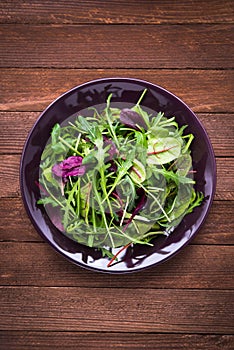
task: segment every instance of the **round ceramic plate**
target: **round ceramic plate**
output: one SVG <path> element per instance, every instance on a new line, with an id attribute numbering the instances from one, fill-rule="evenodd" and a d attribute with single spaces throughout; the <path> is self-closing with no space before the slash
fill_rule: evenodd
<path id="1" fill-rule="evenodd" d="M 41 115 L 33 127 L 26 141 L 21 160 L 20 179 L 22 196 L 28 215 L 39 234 L 57 251 L 72 262 L 82 267 L 102 272 L 117 273 L 126 273 L 141 270 L 160 263 L 172 257 L 190 242 L 205 221 L 214 196 L 216 180 L 216 168 L 213 150 L 206 132 L 196 116 L 181 100 L 171 93 L 160 87 L 142 80 L 123 78 L 110 78 L 92 81 L 74 88 L 56 99 Z M 153 246 L 141 245 L 135 245 L 123 251 L 119 256 L 119 261 L 108 267 L 109 258 L 103 257 L 100 250 L 79 244 L 66 236 L 54 226 L 42 205 L 36 204 L 40 196 L 40 191 L 38 187 L 39 167 L 43 150 L 51 134 L 51 130 L 56 123 L 63 123 L 67 118 L 88 107 L 105 103 L 108 96 L 112 93 L 112 101 L 118 103 L 126 103 L 135 104 L 144 89 L 147 89 L 147 93 L 142 101 L 141 106 L 159 112 L 164 112 L 166 116 L 175 116 L 178 126 L 187 125 L 186 133 L 193 133 L 195 137 L 192 143 L 191 152 L 193 163 L 193 167 L 196 171 L 194 178 L 196 182 L 195 190 L 203 192 L 205 198 L 201 205 L 190 214 L 186 215 L 170 236 L 162 236 L 153 240 Z M 113 249 L 113 253 L 117 253 L 118 249 Z"/>

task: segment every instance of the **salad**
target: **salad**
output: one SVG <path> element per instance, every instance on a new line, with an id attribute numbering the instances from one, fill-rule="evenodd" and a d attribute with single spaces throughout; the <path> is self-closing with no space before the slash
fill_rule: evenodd
<path id="1" fill-rule="evenodd" d="M 170 235 L 188 213 L 192 212 L 194 208 L 200 205 L 203 199 L 203 194 L 195 190 L 190 146 L 194 138 L 193 134 L 185 134 L 186 125 L 179 127 L 174 117 L 167 118 L 162 112 L 150 112 L 141 106 L 141 101 L 148 90 L 144 90 L 137 103 L 129 108 L 119 108 L 112 106 L 111 99 L 113 95 L 109 94 L 104 109 L 90 108 L 87 117 L 79 113 L 71 120 L 67 120 L 62 125 L 56 124 L 53 128 L 49 139 L 41 157 L 39 180 L 39 185 L 41 196 L 37 203 L 43 205 L 53 223 L 59 230 L 72 239 L 87 246 L 102 249 L 103 253 L 111 257 L 108 248 L 122 247 L 120 251 L 133 244 L 145 244 L 152 245 L 151 239 L 159 235 Z M 117 257 L 113 255 L 110 264 Z"/>

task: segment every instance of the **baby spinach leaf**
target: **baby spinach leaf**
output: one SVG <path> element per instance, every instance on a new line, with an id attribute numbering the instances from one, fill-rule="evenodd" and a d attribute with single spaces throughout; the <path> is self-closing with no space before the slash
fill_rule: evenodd
<path id="1" fill-rule="evenodd" d="M 186 176 L 191 168 L 192 166 L 192 160 L 191 156 L 187 153 L 185 154 L 184 154 L 179 157 L 178 158 L 174 165 L 176 170 L 176 173 L 181 176 Z"/>

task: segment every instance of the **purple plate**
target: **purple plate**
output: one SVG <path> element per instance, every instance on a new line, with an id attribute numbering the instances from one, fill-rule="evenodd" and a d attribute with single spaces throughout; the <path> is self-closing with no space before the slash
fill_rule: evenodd
<path id="1" fill-rule="evenodd" d="M 21 192 L 26 210 L 33 224 L 40 235 L 57 251 L 69 260 L 79 266 L 101 272 L 118 273 L 126 273 L 141 270 L 158 264 L 172 257 L 190 242 L 201 227 L 207 216 L 215 193 L 216 177 L 216 168 L 213 150 L 207 134 L 197 117 L 181 100 L 171 93 L 160 87 L 145 81 L 126 78 L 112 78 L 108 79 L 101 79 L 89 82 L 74 88 L 64 94 L 49 105 L 37 120 L 30 133 L 25 144 L 21 160 L 20 177 Z M 78 111 L 95 105 L 105 103 L 108 96 L 112 92 L 112 102 L 135 103 L 145 88 L 148 90 L 141 105 L 155 110 L 164 112 L 166 116 L 175 116 L 179 126 L 186 124 L 189 127 L 185 130 L 194 134 L 195 138 L 191 147 L 193 167 L 197 171 L 194 177 L 196 190 L 203 192 L 205 198 L 201 206 L 197 207 L 191 214 L 186 215 L 182 221 L 172 234 L 167 237 L 156 238 L 153 246 L 135 245 L 122 252 L 119 256 L 119 261 L 108 267 L 109 258 L 103 258 L 100 250 L 82 245 L 72 240 L 59 231 L 52 223 L 43 207 L 36 202 L 40 197 L 40 190 L 36 184 L 39 177 L 39 166 L 43 150 L 50 136 L 51 130 L 55 123 L 60 123 Z"/>

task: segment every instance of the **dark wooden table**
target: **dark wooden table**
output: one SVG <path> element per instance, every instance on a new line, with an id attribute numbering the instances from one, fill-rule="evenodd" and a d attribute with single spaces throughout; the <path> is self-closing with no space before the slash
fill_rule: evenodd
<path id="1" fill-rule="evenodd" d="M 234 284 L 233 274 L 234 258 L 233 196 L 234 140 L 233 123 L 234 117 L 233 34 L 233 1 L 186 0 L 180 1 L 116 1 L 32 1 L 28 0 L 4 1 L 0 4 L 1 38 L 0 68 L 1 76 L 0 117 L 0 200 L 1 297 L 0 312 L 1 333 L 0 350 L 21 349 L 154 349 L 225 350 L 234 348 L 233 290 Z M 84 270 L 69 263 L 43 242 L 32 226 L 24 210 L 19 189 L 19 163 L 23 145 L 28 132 L 42 110 L 60 94 L 81 83 L 97 78 L 115 76 L 134 77 L 150 81 L 166 88 L 184 100 L 198 116 L 208 131 L 216 155 L 218 179 L 215 199 L 209 216 L 203 228 L 189 246 L 172 259 L 156 267 L 143 272 L 127 275 L 107 275 Z"/>

